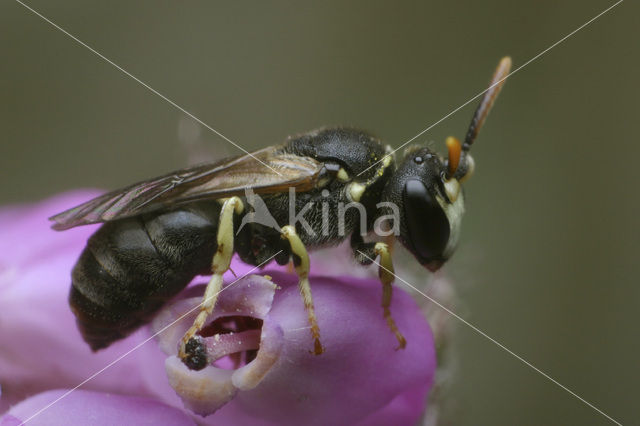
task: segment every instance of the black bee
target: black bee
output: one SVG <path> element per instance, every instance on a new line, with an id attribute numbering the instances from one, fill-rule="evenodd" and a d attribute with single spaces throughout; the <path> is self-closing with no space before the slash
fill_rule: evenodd
<path id="1" fill-rule="evenodd" d="M 180 356 L 189 368 L 202 369 L 209 363 L 199 335 L 222 287 L 222 274 L 228 270 L 232 255 L 236 252 L 245 263 L 261 266 L 272 259 L 283 265 L 292 259 L 300 279 L 299 285 L 308 314 L 316 355 L 323 352 L 308 281 L 309 265 L 307 250 L 335 245 L 349 237 L 357 261 L 366 266 L 379 256 L 384 314 L 402 349 L 407 342 L 395 325 L 389 310 L 393 272 L 389 248 L 384 242 L 365 241 L 364 235 L 378 233 L 394 234 L 422 265 L 434 272 L 451 256 L 457 243 L 464 206 L 460 183 L 473 172 L 473 160 L 468 153 L 509 71 L 511 62 L 508 56 L 501 61 L 493 77 L 491 88 L 484 95 L 475 113 L 464 143 L 454 138 L 447 138 L 449 155 L 446 161 L 428 148 L 410 148 L 396 167 L 391 150 L 366 132 L 349 128 L 326 128 L 289 138 L 284 144 L 265 148 L 253 153 L 171 173 L 106 194 L 52 217 L 54 230 L 62 230 L 81 225 L 105 222 L 90 238 L 73 270 L 69 302 L 83 337 L 93 350 L 101 349 L 126 336 L 150 320 L 157 311 L 199 274 L 213 274 L 197 318 L 181 343 Z"/>

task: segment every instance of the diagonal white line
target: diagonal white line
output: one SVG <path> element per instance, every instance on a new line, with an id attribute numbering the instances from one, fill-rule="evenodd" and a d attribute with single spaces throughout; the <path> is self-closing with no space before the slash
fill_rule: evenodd
<path id="1" fill-rule="evenodd" d="M 14 0 L 18 3 L 81 45 L 135 81 L 176 108 L 196 121 L 200 124 L 248 155 L 252 157 L 266 167 L 281 176 L 282 174 L 269 165 L 262 161 L 233 141 L 179 105 L 175 102 L 159 92 L 102 54 L 70 33 L 20 0 Z"/>
<path id="2" fill-rule="evenodd" d="M 618 1 L 565 36 L 551 45 L 515 69 L 503 78 L 485 89 L 444 116 L 395 149 L 384 156 L 378 161 L 359 173 L 358 176 L 364 173 L 371 168 L 393 154 L 425 133 L 481 96 L 486 92 L 522 69 L 573 35 L 599 18 L 624 1 L 625 0 L 618 0 Z"/>
<path id="3" fill-rule="evenodd" d="M 305 326 L 307 327 L 302 327 L 291 329 L 284 330 L 287 332 L 298 331 L 302 330 L 309 329 L 312 327 L 310 326 Z"/>
<path id="4" fill-rule="evenodd" d="M 538 373 L 573 396 L 617 425 L 622 426 L 619 422 L 611 417 L 588 401 L 583 398 L 562 384 L 534 365 L 493 338 L 477 327 L 455 313 L 405 280 L 386 268 L 363 252 L 358 250 L 360 254 L 368 259 L 420 294 L 455 318 L 511 355 Z"/>
<path id="5" fill-rule="evenodd" d="M 111 367 L 124 358 L 166 330 L 170 327 L 201 307 L 205 302 L 218 295 L 252 272 L 270 261 L 283 250 L 280 250 L 268 259 L 256 266 L 239 278 L 229 284 L 214 295 L 205 299 L 193 308 L 140 343 L 101 369 L 84 380 L 79 384 L 62 395 L 26 419 L 22 424 L 25 424 L 76 390 L 96 377 L 103 372 Z"/>

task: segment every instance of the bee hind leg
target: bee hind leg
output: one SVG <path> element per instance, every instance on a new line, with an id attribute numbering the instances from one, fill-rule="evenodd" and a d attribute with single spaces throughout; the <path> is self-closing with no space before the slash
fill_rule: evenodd
<path id="1" fill-rule="evenodd" d="M 307 251 L 304 245 L 297 234 L 293 226 L 288 225 L 282 228 L 282 238 L 287 239 L 290 245 L 295 269 L 299 279 L 298 284 L 299 290 L 302 297 L 310 326 L 312 336 L 314 340 L 314 354 L 319 355 L 323 353 L 324 349 L 320 341 L 320 330 L 318 325 L 313 302 L 310 285 L 308 277 L 309 273 L 309 259 Z"/>
<path id="2" fill-rule="evenodd" d="M 234 251 L 234 213 L 241 214 L 245 206 L 239 198 L 234 196 L 225 200 L 220 212 L 217 236 L 217 248 L 212 261 L 212 270 L 213 274 L 206 288 L 200 308 L 194 323 L 185 334 L 180 345 L 179 356 L 186 366 L 193 370 L 199 370 L 207 366 L 208 361 L 204 345 L 196 334 L 203 328 L 208 317 L 214 309 L 218 295 L 222 289 L 223 275 L 229 268 Z"/>

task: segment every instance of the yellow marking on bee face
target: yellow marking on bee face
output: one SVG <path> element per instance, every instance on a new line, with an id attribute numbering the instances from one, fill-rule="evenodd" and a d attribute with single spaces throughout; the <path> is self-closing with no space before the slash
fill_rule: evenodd
<path id="1" fill-rule="evenodd" d="M 348 173 L 343 169 L 345 168 L 340 168 L 336 176 L 339 181 L 342 182 L 346 182 L 350 180 Z"/>
<path id="2" fill-rule="evenodd" d="M 448 257 L 453 251 L 457 245 L 460 233 L 460 226 L 462 217 L 464 213 L 464 195 L 460 192 L 456 200 L 451 203 L 446 202 L 440 195 L 436 195 L 436 199 L 446 215 L 450 225 L 450 236 L 444 251 L 445 257 Z"/>
<path id="3" fill-rule="evenodd" d="M 353 201 L 358 202 L 362 196 L 366 188 L 366 186 L 358 183 L 352 183 L 349 187 L 349 193 Z"/>
<path id="4" fill-rule="evenodd" d="M 460 185 L 457 179 L 453 178 L 452 179 L 446 180 L 444 183 L 444 187 L 448 197 L 451 201 L 452 203 L 456 201 L 460 192 Z"/>

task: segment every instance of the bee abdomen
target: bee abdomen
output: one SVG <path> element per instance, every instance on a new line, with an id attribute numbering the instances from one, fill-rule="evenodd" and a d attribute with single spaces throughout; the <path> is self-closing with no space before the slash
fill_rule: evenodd
<path id="1" fill-rule="evenodd" d="M 109 346 L 113 342 L 125 337 L 150 320 L 163 304 L 185 287 L 198 274 L 208 272 L 213 254 L 216 248 L 217 210 L 190 209 L 153 214 L 106 223 L 90 238 L 73 271 L 69 303 L 77 319 L 78 327 L 85 341 L 95 350 Z"/>

